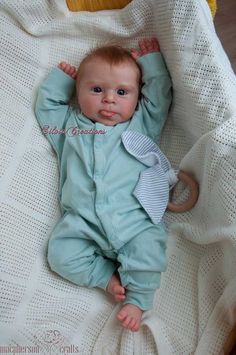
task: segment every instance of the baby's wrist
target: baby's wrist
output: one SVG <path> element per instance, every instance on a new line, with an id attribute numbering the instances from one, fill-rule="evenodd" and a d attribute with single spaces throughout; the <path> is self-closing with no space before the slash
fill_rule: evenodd
<path id="1" fill-rule="evenodd" d="M 151 51 L 147 53 L 141 54 L 140 57 L 141 57 L 155 53 L 160 53 L 160 50 L 155 50 L 157 51 Z"/>

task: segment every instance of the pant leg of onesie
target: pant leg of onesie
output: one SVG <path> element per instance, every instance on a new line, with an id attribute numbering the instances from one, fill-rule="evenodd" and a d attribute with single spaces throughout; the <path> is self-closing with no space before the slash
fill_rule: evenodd
<path id="1" fill-rule="evenodd" d="M 96 232 L 90 228 L 82 218 L 70 213 L 66 213 L 56 226 L 53 231 L 48 244 L 48 259 L 51 269 L 66 279 L 80 286 L 95 287 L 99 287 L 105 290 L 110 279 L 117 267 L 111 260 L 105 258 L 101 255 L 97 253 L 99 246 L 92 240 L 93 233 Z"/>
<path id="2" fill-rule="evenodd" d="M 137 305 L 140 309 L 145 310 L 153 309 L 153 300 L 156 289 L 160 287 L 160 280 L 161 272 L 166 271 L 166 257 L 165 253 L 167 234 L 164 224 L 160 222 L 160 224 L 151 226 L 150 228 L 136 236 L 121 248 L 118 253 L 118 261 L 122 264 L 118 269 L 120 276 L 122 285 L 127 289 L 126 298 L 123 304 L 131 303 Z"/>

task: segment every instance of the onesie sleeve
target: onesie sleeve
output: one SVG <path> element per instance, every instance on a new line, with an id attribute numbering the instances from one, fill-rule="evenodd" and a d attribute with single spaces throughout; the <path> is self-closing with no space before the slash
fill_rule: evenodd
<path id="1" fill-rule="evenodd" d="M 143 125 L 147 134 L 154 139 L 159 139 L 163 127 L 166 120 L 172 97 L 171 91 L 172 83 L 163 58 L 161 52 L 155 52 L 139 57 L 138 62 L 141 67 L 143 84 L 141 91 L 142 96 L 141 97 L 138 109 L 142 111 L 140 116 L 143 118 Z"/>
<path id="2" fill-rule="evenodd" d="M 75 87 L 75 80 L 58 68 L 54 68 L 50 73 L 46 80 L 42 84 L 39 89 L 35 107 L 35 111 L 36 117 L 41 128 L 46 137 L 60 158 L 61 156 L 65 138 L 65 133 L 63 133 L 68 119 L 71 113 L 72 108 L 68 104 Z M 51 129 L 51 133 L 49 133 Z"/>

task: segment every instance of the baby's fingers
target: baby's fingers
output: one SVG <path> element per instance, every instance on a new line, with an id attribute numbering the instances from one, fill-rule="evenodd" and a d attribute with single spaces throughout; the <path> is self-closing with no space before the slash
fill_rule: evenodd
<path id="1" fill-rule="evenodd" d="M 64 71 L 65 68 L 67 64 L 66 62 L 60 62 L 58 65 L 59 68 Z"/>
<path id="2" fill-rule="evenodd" d="M 77 74 L 77 69 L 73 66 L 72 65 L 69 69 L 67 74 L 70 75 L 74 80 L 76 78 Z"/>
<path id="3" fill-rule="evenodd" d="M 154 38 L 150 38 L 152 39 L 150 40 L 152 44 L 152 48 L 156 51 L 159 51 L 160 49 L 159 43 L 156 37 L 152 37 Z"/>
<path id="4" fill-rule="evenodd" d="M 74 79 L 76 79 L 77 73 L 77 69 L 73 66 L 72 66 L 69 64 L 65 62 L 60 62 L 62 63 L 59 63 L 58 67 L 62 70 L 68 75 L 72 77 Z"/>
<path id="5" fill-rule="evenodd" d="M 71 66 L 71 65 L 65 62 L 60 62 L 62 63 L 59 63 L 58 67 L 62 70 L 67 74 L 69 74 L 70 71 L 72 67 Z"/>
<path id="6" fill-rule="evenodd" d="M 149 40 L 145 39 L 141 40 L 140 39 L 139 45 L 141 52 L 144 54 L 148 53 L 152 48 L 151 44 L 150 44 Z"/>
<path id="7" fill-rule="evenodd" d="M 156 38 L 152 38 L 150 39 L 143 39 L 139 41 L 139 45 L 142 55 L 150 53 L 159 51 L 159 44 Z"/>
<path id="8" fill-rule="evenodd" d="M 140 57 L 140 52 L 136 49 L 131 49 L 130 52 L 133 58 L 136 60 Z"/>

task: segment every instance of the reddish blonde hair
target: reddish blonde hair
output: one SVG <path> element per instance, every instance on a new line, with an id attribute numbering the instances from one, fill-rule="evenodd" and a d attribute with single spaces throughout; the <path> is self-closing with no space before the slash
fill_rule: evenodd
<path id="1" fill-rule="evenodd" d="M 78 69 L 78 77 L 77 75 L 78 81 L 83 71 L 84 66 L 91 60 L 95 58 L 99 58 L 103 60 L 107 63 L 111 65 L 118 65 L 127 62 L 131 64 L 137 69 L 138 78 L 138 82 L 141 86 L 141 80 L 142 76 L 141 73 L 141 69 L 137 62 L 136 61 L 132 56 L 129 50 L 126 49 L 120 46 L 110 45 L 111 46 L 107 46 L 99 47 L 94 49 L 90 52 L 88 54 L 81 62 Z"/>

